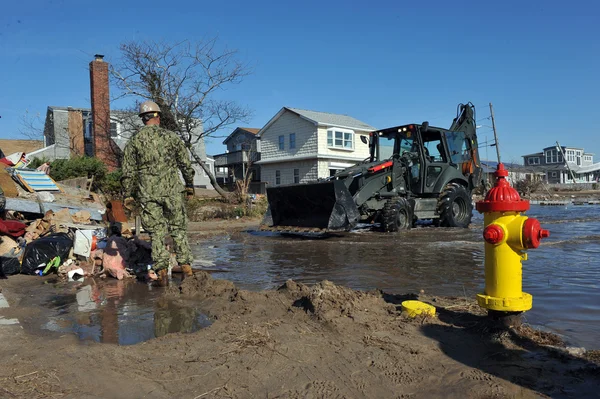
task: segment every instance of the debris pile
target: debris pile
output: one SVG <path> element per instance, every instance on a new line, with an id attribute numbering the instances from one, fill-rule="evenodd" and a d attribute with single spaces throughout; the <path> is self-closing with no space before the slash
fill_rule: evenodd
<path id="1" fill-rule="evenodd" d="M 57 183 L 49 175 L 49 164 L 43 164 L 37 169 L 27 168 L 30 162 L 25 153 L 16 153 L 0 159 L 0 278 L 16 274 L 39 275 L 57 274 L 65 279 L 76 280 L 89 276 L 110 277 L 121 279 L 145 275 L 151 262 L 151 247 L 148 237 L 141 236 L 139 231 L 132 232 L 120 201 L 103 202 L 100 196 L 90 191 L 92 179 L 80 178 L 84 184 L 79 186 Z"/>

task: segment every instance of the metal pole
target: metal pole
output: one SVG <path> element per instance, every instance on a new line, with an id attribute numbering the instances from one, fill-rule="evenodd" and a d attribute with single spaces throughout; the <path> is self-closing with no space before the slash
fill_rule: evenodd
<path id="1" fill-rule="evenodd" d="M 576 181 L 573 172 L 570 167 L 567 161 L 566 156 L 563 150 L 558 141 L 556 141 L 557 149 L 558 150 L 559 150 L 563 157 L 563 160 L 569 172 L 574 184 L 576 183 Z"/>
<path id="2" fill-rule="evenodd" d="M 499 147 L 499 144 L 496 131 L 494 115 L 492 103 L 490 101 L 489 105 L 491 114 L 492 128 L 493 128 L 495 144 L 497 155 L 498 164 L 502 163 L 501 162 Z"/>

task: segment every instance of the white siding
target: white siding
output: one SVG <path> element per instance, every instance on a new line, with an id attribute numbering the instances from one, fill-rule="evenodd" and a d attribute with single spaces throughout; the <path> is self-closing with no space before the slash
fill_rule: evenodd
<path id="1" fill-rule="evenodd" d="M 363 135 L 368 139 L 368 133 L 354 130 L 354 150 L 349 150 L 337 148 L 329 148 L 327 142 L 327 127 L 319 127 L 319 154 L 324 154 L 351 159 L 358 159 L 363 160 L 369 156 L 369 147 L 360 140 L 360 136 Z"/>
<path id="2" fill-rule="evenodd" d="M 261 160 L 264 161 L 293 156 L 302 156 L 317 155 L 317 148 L 316 125 L 286 110 L 271 126 L 261 134 Z M 290 133 L 295 133 L 296 137 L 296 148 L 289 150 L 289 137 Z M 284 135 L 284 150 L 279 150 L 279 136 Z"/>

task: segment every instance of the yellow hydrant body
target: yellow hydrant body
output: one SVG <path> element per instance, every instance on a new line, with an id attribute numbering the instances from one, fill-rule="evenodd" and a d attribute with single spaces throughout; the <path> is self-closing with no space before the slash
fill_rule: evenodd
<path id="1" fill-rule="evenodd" d="M 484 214 L 485 266 L 485 292 L 477 295 L 478 305 L 489 310 L 509 313 L 526 311 L 532 308 L 532 295 L 522 291 L 522 261 L 527 260 L 527 249 L 539 246 L 540 239 L 548 236 L 549 232 L 541 228 L 537 220 L 520 214 L 529 209 L 529 202 L 521 199 L 518 193 L 505 179 L 508 173 L 504 168 L 503 164 L 499 164 L 495 174 L 497 178 L 496 184 L 488 193 L 484 201 L 480 201 L 476 205 L 478 211 Z"/>

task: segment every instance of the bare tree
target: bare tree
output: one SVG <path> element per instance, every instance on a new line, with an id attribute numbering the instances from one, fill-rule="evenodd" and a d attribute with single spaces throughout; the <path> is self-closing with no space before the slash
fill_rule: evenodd
<path id="1" fill-rule="evenodd" d="M 134 41 L 123 43 L 120 47 L 122 59 L 114 65 L 111 71 L 112 78 L 121 93 L 119 97 L 136 96 L 155 101 L 162 110 L 161 124 L 166 128 L 175 132 L 181 137 L 196 163 L 201 166 L 220 195 L 227 199 L 227 193 L 218 185 L 214 176 L 209 167 L 198 154 L 197 145 L 203 139 L 248 118 L 250 111 L 234 102 L 219 98 L 218 92 L 227 88 L 231 84 L 237 84 L 250 73 L 249 68 L 236 60 L 237 51 L 233 50 L 221 50 L 216 47 L 216 38 L 195 43 L 185 41 L 173 44 Z"/>
<path id="2" fill-rule="evenodd" d="M 21 117 L 19 132 L 22 136 L 29 140 L 37 140 L 39 141 L 44 139 L 44 121 L 39 113 L 31 114 L 27 109 Z"/>
<path id="3" fill-rule="evenodd" d="M 239 167 L 241 170 L 241 179 L 237 179 L 235 182 L 235 194 L 239 202 L 245 206 L 246 213 L 249 211 L 250 205 L 248 194 L 249 188 L 253 178 L 254 172 L 254 167 L 255 153 L 250 149 L 248 150 L 242 150 L 242 163 Z M 232 174 L 236 175 L 235 168 Z"/>

